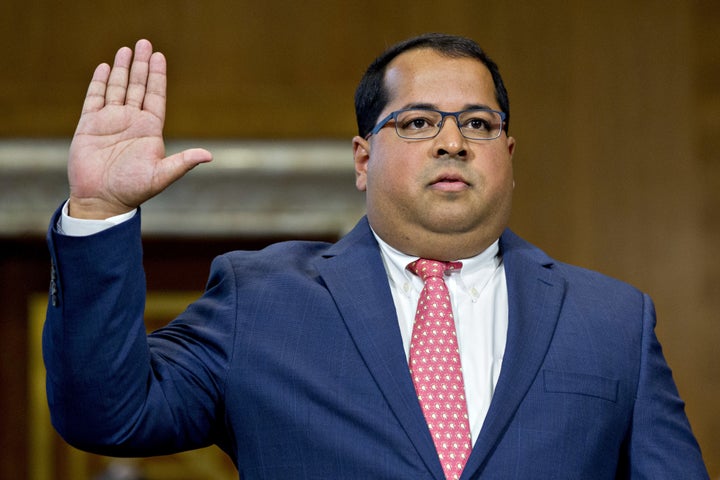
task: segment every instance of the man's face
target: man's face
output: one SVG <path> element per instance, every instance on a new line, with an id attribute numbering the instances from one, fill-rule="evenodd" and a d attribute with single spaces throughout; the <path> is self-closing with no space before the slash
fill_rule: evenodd
<path id="1" fill-rule="evenodd" d="M 445 257 L 449 260 L 470 256 L 481 251 L 499 237 L 509 220 L 514 183 L 511 160 L 515 141 L 503 132 L 499 138 L 492 140 L 468 140 L 461 135 L 454 118 L 447 116 L 440 132 L 434 139 L 412 140 L 400 138 L 391 124 L 366 140 L 356 136 L 353 140 L 357 189 L 367 192 L 367 213 L 371 226 L 382 239 L 405 253 L 421 256 Z M 391 112 L 413 106 L 422 106 L 450 112 L 481 106 L 499 110 L 492 77 L 488 69 L 477 59 L 445 57 L 429 49 L 417 49 L 400 54 L 388 66 L 385 76 L 385 84 L 390 100 L 378 118 L 383 118 Z M 448 245 L 448 251 L 438 250 L 438 245 Z M 432 245 L 428 253 L 424 245 Z"/>

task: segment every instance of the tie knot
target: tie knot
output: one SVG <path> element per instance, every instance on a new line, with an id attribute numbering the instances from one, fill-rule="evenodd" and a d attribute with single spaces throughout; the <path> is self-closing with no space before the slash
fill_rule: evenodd
<path id="1" fill-rule="evenodd" d="M 421 258 L 409 264 L 407 268 L 412 272 L 418 276 L 424 281 L 431 277 L 442 278 L 447 271 L 459 270 L 462 266 L 462 262 L 443 262 L 435 260 Z"/>

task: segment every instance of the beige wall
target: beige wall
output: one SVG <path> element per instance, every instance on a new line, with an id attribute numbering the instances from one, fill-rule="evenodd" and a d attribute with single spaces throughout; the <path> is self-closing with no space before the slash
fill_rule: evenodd
<path id="1" fill-rule="evenodd" d="M 88 79 L 96 62 L 109 61 L 117 47 L 147 36 L 168 56 L 170 68 L 169 138 L 248 139 L 349 139 L 355 131 L 351 100 L 355 85 L 367 63 L 385 46 L 407 36 L 430 30 L 464 34 L 477 39 L 499 63 L 510 92 L 512 111 L 511 133 L 519 140 L 515 160 L 517 185 L 513 228 L 559 259 L 596 269 L 631 282 L 654 296 L 658 312 L 658 331 L 713 477 L 720 475 L 720 370 L 717 351 L 720 337 L 720 256 L 717 251 L 720 227 L 720 3 L 712 1 L 549 1 L 538 2 L 457 0 L 425 1 L 301 2 L 149 0 L 51 2 L 9 0 L 0 5 L 0 113 L 0 138 L 69 136 L 73 130 Z"/>

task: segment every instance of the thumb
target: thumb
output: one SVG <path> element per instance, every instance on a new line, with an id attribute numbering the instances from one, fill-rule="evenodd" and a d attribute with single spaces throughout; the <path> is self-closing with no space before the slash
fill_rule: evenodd
<path id="1" fill-rule="evenodd" d="M 180 178 L 196 166 L 202 163 L 209 163 L 212 159 L 212 154 L 207 150 L 199 148 L 194 148 L 182 151 L 167 157 L 160 162 L 157 173 L 157 184 L 161 190 L 167 186 Z"/>
<path id="2" fill-rule="evenodd" d="M 181 165 L 185 165 L 187 171 L 193 168 L 200 163 L 206 163 L 212 161 L 212 154 L 207 150 L 199 148 L 194 148 L 192 149 L 188 149 L 168 157 L 168 159 L 173 159 L 172 162 L 177 162 Z M 176 159 L 173 157 L 179 157 Z"/>

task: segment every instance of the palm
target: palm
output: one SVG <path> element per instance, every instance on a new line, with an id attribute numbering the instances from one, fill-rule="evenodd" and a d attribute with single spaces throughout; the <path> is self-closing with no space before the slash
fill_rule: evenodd
<path id="1" fill-rule="evenodd" d="M 202 150 L 189 150 L 166 158 L 162 133 L 165 111 L 166 69 L 164 56 L 152 53 L 149 42 L 141 41 L 137 45 L 132 68 L 129 67 L 132 53 L 129 49 L 120 49 L 111 71 L 104 64 L 98 67 L 91 82 L 77 129 L 71 145 L 68 171 L 71 193 L 71 207 L 76 213 L 86 206 L 98 216 L 108 216 L 131 210 L 160 192 L 198 163 L 211 160 L 209 152 Z"/>
<path id="2" fill-rule="evenodd" d="M 151 114 L 137 110 L 127 112 L 127 107 L 109 106 L 99 112 L 83 115 L 72 143 L 70 153 L 69 180 L 74 195 L 85 198 L 98 197 L 108 201 L 114 201 L 132 208 L 142 203 L 146 196 L 156 193 L 153 184 L 157 162 L 164 157 L 164 147 L 161 135 L 162 122 Z"/>

